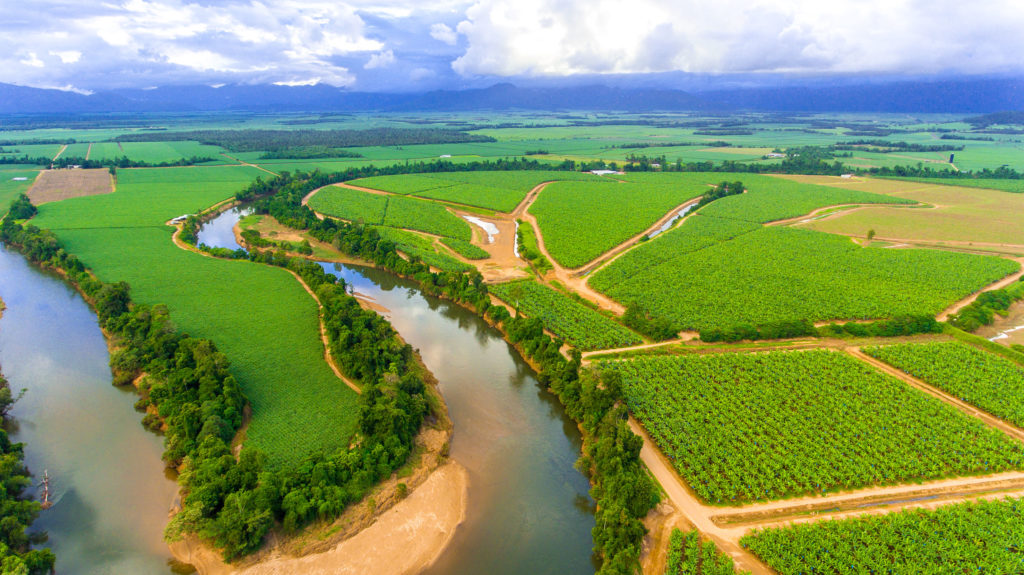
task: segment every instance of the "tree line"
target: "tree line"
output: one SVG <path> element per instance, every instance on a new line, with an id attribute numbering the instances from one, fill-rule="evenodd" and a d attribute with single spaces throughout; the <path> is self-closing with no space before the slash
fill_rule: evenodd
<path id="1" fill-rule="evenodd" d="M 251 152 L 258 151 L 275 152 L 288 149 L 317 147 L 336 148 L 378 146 L 492 142 L 497 141 L 491 137 L 456 130 L 433 128 L 374 128 L 362 130 L 331 129 L 327 130 L 308 129 L 288 130 L 256 129 L 252 130 L 202 130 L 175 132 L 123 134 L 111 141 L 127 142 L 197 141 L 204 144 L 220 146 L 234 152 Z"/>

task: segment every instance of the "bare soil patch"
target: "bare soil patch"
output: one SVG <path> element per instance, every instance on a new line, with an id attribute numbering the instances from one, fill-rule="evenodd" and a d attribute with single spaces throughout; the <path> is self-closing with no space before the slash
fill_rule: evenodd
<path id="1" fill-rule="evenodd" d="M 59 169 L 57 170 L 45 170 L 41 172 L 28 192 L 28 196 L 33 204 L 39 205 L 44 203 L 58 201 L 71 198 L 113 193 L 113 178 L 107 169 Z"/>

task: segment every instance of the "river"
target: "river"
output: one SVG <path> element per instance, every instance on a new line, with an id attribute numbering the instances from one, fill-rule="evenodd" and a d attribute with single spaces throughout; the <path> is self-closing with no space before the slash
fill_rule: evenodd
<path id="1" fill-rule="evenodd" d="M 57 556 L 56 571 L 62 574 L 151 574 L 172 573 L 167 561 L 172 558 L 161 535 L 176 493 L 176 483 L 166 475 L 161 458 L 163 439 L 141 427 L 141 415 L 133 409 L 135 393 L 113 387 L 108 351 L 96 317 L 83 299 L 60 279 L 30 266 L 19 254 L 0 247 L 0 296 L 8 306 L 0 321 L 0 367 L 15 391 L 25 388 L 28 392 L 13 408 L 12 440 L 25 443 L 26 464 L 38 480 L 48 469 L 54 505 L 33 524 L 33 530 L 46 530 L 50 536 L 49 545 Z"/>
<path id="2" fill-rule="evenodd" d="M 556 399 L 538 384 L 533 371 L 502 338 L 500 333 L 470 311 L 439 299 L 425 296 L 411 283 L 385 271 L 323 262 L 325 268 L 389 310 L 388 318 L 405 340 L 419 350 L 427 366 L 438 379 L 455 427 L 450 456 L 465 467 L 470 478 L 467 517 L 438 561 L 428 572 L 432 575 L 548 573 L 553 574 L 594 573 L 591 536 L 594 508 L 587 480 L 572 466 L 580 454 L 581 436 Z M 49 531 L 59 573 L 86 574 L 129 573 L 169 573 L 169 554 L 161 536 L 176 489 L 160 461 L 161 439 L 140 427 L 140 414 L 131 409 L 136 395 L 110 385 L 109 356 L 94 314 L 80 297 L 60 280 L 30 267 L 20 255 L 0 249 L 0 295 L 9 306 L 0 322 L 0 362 L 14 389 L 30 389 L 12 413 L 21 423 L 13 439 L 27 443 L 27 465 L 38 474 L 49 469 L 58 503 L 34 524 Z M 240 214 L 232 210 L 203 226 L 202 242 L 215 247 L 237 247 L 224 218 L 233 226 Z"/>

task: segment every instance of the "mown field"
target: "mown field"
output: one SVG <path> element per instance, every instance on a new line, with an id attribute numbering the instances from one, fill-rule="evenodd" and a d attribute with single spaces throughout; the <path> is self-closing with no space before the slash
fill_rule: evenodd
<path id="1" fill-rule="evenodd" d="M 351 221 L 363 221 L 368 224 L 379 224 L 390 227 L 410 229 L 470 242 L 472 235 L 472 230 L 466 221 L 450 212 L 442 205 L 425 200 L 400 196 L 389 196 L 332 186 L 322 190 L 312 197 L 309 202 L 310 208 L 327 215 Z"/>
<path id="2" fill-rule="evenodd" d="M 891 249 L 862 247 L 841 236 L 781 227 L 771 227 L 749 231 L 700 217 L 662 235 L 637 250 L 637 255 L 617 260 L 593 277 L 590 285 L 622 303 L 641 303 L 657 316 L 670 319 L 684 330 L 747 324 L 760 325 L 777 320 L 809 320 L 814 321 L 885 318 L 905 314 L 935 314 L 961 298 L 1019 269 L 1019 263 L 999 258 L 923 249 Z M 701 231 L 734 238 L 682 253 L 673 250 L 677 245 L 702 241 Z M 698 233 L 689 231 L 696 224 Z"/>
<path id="3" fill-rule="evenodd" d="M 258 175 L 257 169 L 241 168 L 180 168 L 119 171 L 119 187 L 115 194 L 72 199 L 41 206 L 37 226 L 54 229 L 71 253 L 75 253 L 105 281 L 128 281 L 135 302 L 167 305 L 178 328 L 194 336 L 211 338 L 232 361 L 232 369 L 253 406 L 253 417 L 246 432 L 247 444 L 270 454 L 273 464 L 293 463 L 313 451 L 347 446 L 357 419 L 357 395 L 335 376 L 323 359 L 316 304 L 288 271 L 245 261 L 216 260 L 182 250 L 171 243 L 171 229 L 163 224 L 167 219 L 225 199 Z"/>
<path id="4" fill-rule="evenodd" d="M 371 177 L 353 181 L 352 185 L 399 194 L 412 195 L 454 203 L 506 212 L 511 212 L 525 197 L 529 191 L 541 183 L 549 181 L 602 181 L 588 173 L 556 171 L 485 171 L 481 172 L 451 172 Z"/>
<path id="5" fill-rule="evenodd" d="M 953 476 L 988 473 L 1020 468 L 1024 463 L 1024 446 L 939 400 L 875 370 L 844 353 L 814 351 L 637 358 L 633 360 L 600 362 L 599 369 L 621 373 L 625 397 L 629 406 L 692 489 L 707 503 L 735 504 Z"/>
<path id="6" fill-rule="evenodd" d="M 523 280 L 488 286 L 490 292 L 522 312 L 528 317 L 540 319 L 545 327 L 570 344 L 581 350 L 588 350 L 627 346 L 642 343 L 641 338 L 630 330 L 587 306 L 554 289 L 531 280 Z"/>
<path id="7" fill-rule="evenodd" d="M 664 177 L 639 183 L 615 183 L 557 182 L 549 185 L 538 196 L 529 211 L 536 216 L 545 245 L 553 258 L 567 268 L 578 268 L 648 228 L 674 208 L 709 191 L 702 175 L 658 174 Z"/>
<path id="8" fill-rule="evenodd" d="M 865 347 L 864 352 L 955 396 L 966 402 L 1020 427 L 1024 427 L 1024 370 L 1014 362 L 960 342 L 934 342 L 928 343 Z"/>
<path id="9" fill-rule="evenodd" d="M 741 540 L 741 544 L 763 559 L 771 568 L 782 575 L 817 573 L 1020 573 L 1024 568 L 1024 560 L 1021 556 L 1021 543 L 1024 539 L 1024 502 L 1008 498 L 1000 501 L 979 501 L 946 506 L 933 510 L 913 510 L 883 515 L 868 515 L 839 520 L 798 524 L 786 527 L 757 530 Z"/>

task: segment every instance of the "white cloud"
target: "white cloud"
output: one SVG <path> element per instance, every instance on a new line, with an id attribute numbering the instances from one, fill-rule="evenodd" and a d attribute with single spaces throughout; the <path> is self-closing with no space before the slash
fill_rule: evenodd
<path id="1" fill-rule="evenodd" d="M 274 85 L 283 86 L 288 86 L 292 87 L 297 86 L 311 86 L 316 85 L 320 83 L 321 78 L 317 77 L 309 78 L 310 79 L 299 80 L 281 81 L 273 82 Z"/>
<path id="2" fill-rule="evenodd" d="M 368 61 L 364 66 L 365 69 L 370 69 L 385 68 L 390 66 L 395 63 L 396 59 L 392 50 L 388 50 L 371 55 Z"/>
<path id="3" fill-rule="evenodd" d="M 457 42 L 457 32 L 444 23 L 434 23 L 430 29 L 430 35 L 431 37 L 448 45 L 454 46 Z"/>
<path id="4" fill-rule="evenodd" d="M 82 53 L 76 50 L 67 50 L 63 51 L 50 51 L 49 54 L 57 57 L 65 64 L 72 64 L 77 62 L 81 59 Z"/>
<path id="5" fill-rule="evenodd" d="M 469 8 L 456 30 L 467 38 L 469 49 L 451 65 L 460 75 L 549 76 L 597 73 L 636 73 L 674 71 L 704 73 L 757 72 L 838 73 L 886 72 L 933 73 L 949 71 L 972 73 L 1022 69 L 1023 36 L 1017 32 L 1024 24 L 1024 12 L 1015 0 L 992 0 L 982 6 L 957 4 L 951 0 L 865 0 L 857 2 L 823 2 L 819 0 L 739 0 L 711 2 L 700 0 L 632 0 L 627 9 L 619 0 L 481 0 Z"/>
<path id="6" fill-rule="evenodd" d="M 45 63 L 41 60 L 40 60 L 35 52 L 28 52 L 23 59 L 20 60 L 20 63 L 26 66 L 36 68 L 41 68 L 45 66 Z"/>

